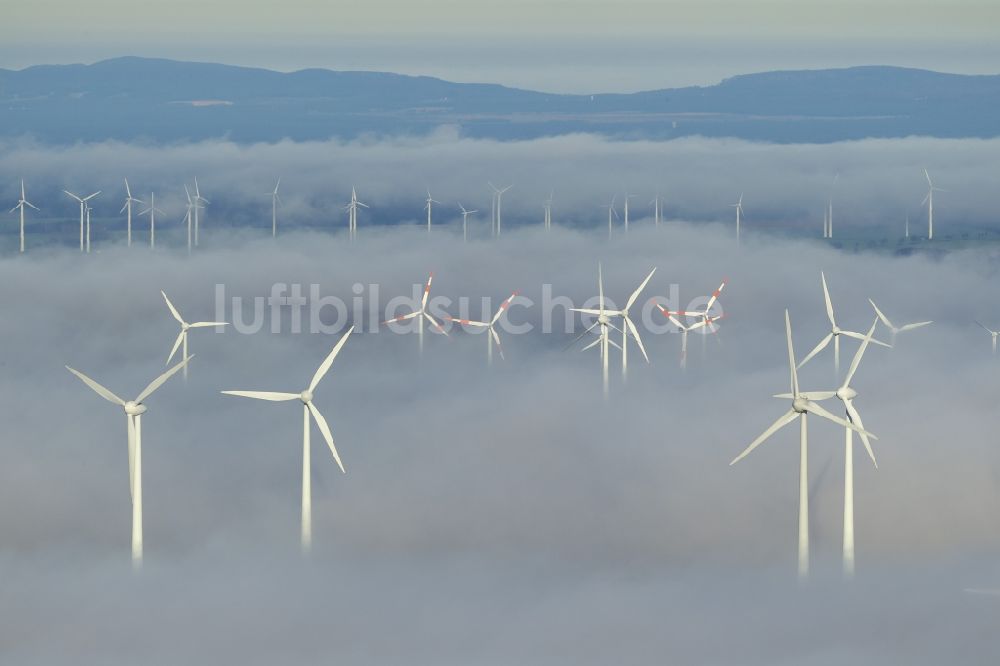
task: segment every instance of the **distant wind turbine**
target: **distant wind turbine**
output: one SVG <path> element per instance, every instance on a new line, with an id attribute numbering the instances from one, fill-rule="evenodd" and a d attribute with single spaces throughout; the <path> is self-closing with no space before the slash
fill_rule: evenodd
<path id="1" fill-rule="evenodd" d="M 425 209 L 427 212 L 427 232 L 430 233 L 432 226 L 432 207 L 434 203 L 441 203 L 438 201 L 433 199 L 428 188 L 427 193 L 427 198 L 425 204 Z"/>
<path id="2" fill-rule="evenodd" d="M 303 406 L 303 452 L 300 543 L 303 553 L 309 553 L 312 544 L 311 501 L 311 485 L 310 416 L 315 421 L 329 448 L 336 463 L 343 473 L 345 470 L 334 443 L 327 421 L 314 405 L 314 393 L 319 383 L 328 372 L 334 360 L 353 331 L 353 325 L 340 339 L 316 371 L 308 387 L 299 393 L 286 393 L 255 391 L 222 391 L 223 394 L 275 402 L 300 401 Z"/>
<path id="3" fill-rule="evenodd" d="M 991 334 L 992 340 L 992 351 L 995 356 L 997 354 L 998 342 L 998 336 L 1000 336 L 1000 331 L 995 331 L 989 328 L 977 320 L 976 323 L 986 331 Z"/>
<path id="4" fill-rule="evenodd" d="M 607 399 L 609 395 L 609 347 L 613 346 L 621 350 L 617 343 L 610 339 L 610 330 L 620 330 L 611 321 L 613 313 L 605 308 L 605 301 L 603 285 L 602 267 L 599 262 L 598 280 L 599 292 L 597 314 L 597 320 L 566 347 L 571 346 L 596 328 L 600 327 L 598 339 L 582 348 L 582 352 L 599 345 L 602 368 L 602 381 L 604 398 Z"/>
<path id="5" fill-rule="evenodd" d="M 613 235 L 613 223 L 614 219 L 620 219 L 615 208 L 616 195 L 614 195 L 611 200 L 610 204 L 606 207 L 608 211 L 608 236 L 610 240 Z M 601 206 L 601 208 L 605 208 L 605 206 Z"/>
<path id="6" fill-rule="evenodd" d="M 87 201 L 100 194 L 100 191 L 95 192 L 85 197 L 81 197 L 75 194 L 65 190 L 63 190 L 67 195 L 79 202 L 80 206 L 80 251 L 85 253 L 85 230 Z"/>
<path id="7" fill-rule="evenodd" d="M 543 228 L 547 231 L 551 231 L 552 221 L 552 207 L 554 192 L 551 192 L 549 197 L 545 201 L 543 206 L 544 212 L 544 223 Z"/>
<path id="8" fill-rule="evenodd" d="M 228 325 L 228 322 L 205 322 L 187 323 L 181 316 L 164 291 L 160 291 L 172 316 L 180 324 L 181 328 L 166 362 L 168 366 L 180 347 L 181 348 L 182 358 L 188 358 L 188 333 L 190 329 L 195 328 L 220 327 Z M 186 365 L 184 368 L 184 378 L 186 379 L 188 375 L 188 369 Z"/>
<path id="9" fill-rule="evenodd" d="M 653 200 L 649 203 L 654 206 L 654 228 L 659 228 L 661 221 L 661 198 L 658 192 Z"/>
<path id="10" fill-rule="evenodd" d="M 928 190 L 927 194 L 922 202 L 922 204 L 926 203 L 928 208 L 928 240 L 933 239 L 933 194 L 935 191 L 942 192 L 948 191 L 934 186 L 927 169 L 924 169 L 925 177 L 928 184 Z"/>
<path id="11" fill-rule="evenodd" d="M 493 346 L 495 342 L 498 351 L 502 359 L 504 359 L 503 351 L 499 336 L 495 330 L 495 326 L 501 317 L 508 309 L 512 300 L 520 293 L 516 290 L 502 303 L 491 320 L 487 322 L 455 318 L 445 314 L 445 319 L 451 322 L 465 326 L 469 326 L 483 328 L 487 328 L 487 343 L 488 351 L 487 355 L 488 365 L 492 365 L 493 359 Z"/>
<path id="12" fill-rule="evenodd" d="M 142 204 L 142 201 L 132 196 L 127 178 L 124 180 L 127 194 L 127 196 L 122 208 L 119 213 L 127 212 L 127 247 L 131 247 L 132 243 L 132 204 L 137 203 Z"/>
<path id="13" fill-rule="evenodd" d="M 489 183 L 490 187 L 494 189 L 496 200 L 496 210 L 495 235 L 498 239 L 501 233 L 502 209 L 502 196 L 514 186 L 512 185 L 502 188 L 498 188 L 491 183 Z"/>
<path id="14" fill-rule="evenodd" d="M 164 214 L 162 213 L 164 212 L 155 206 L 155 193 L 150 193 L 150 203 L 147 209 L 139 213 L 140 216 L 148 213 L 150 217 L 150 248 L 155 248 L 155 217 L 156 213 Z"/>
<path id="15" fill-rule="evenodd" d="M 186 222 L 187 236 L 187 252 L 189 256 L 192 251 L 193 233 L 193 221 L 192 210 L 197 208 L 197 204 L 195 200 L 193 200 L 186 184 L 184 188 L 187 199 L 186 213 L 184 220 Z"/>
<path id="16" fill-rule="evenodd" d="M 424 290 L 419 308 L 410 313 L 398 316 L 390 320 L 384 321 L 383 324 L 387 324 L 395 322 L 400 322 L 416 318 L 418 321 L 418 340 L 419 350 L 422 354 L 423 348 L 424 324 L 425 320 L 431 323 L 437 331 L 447 336 L 448 334 L 441 325 L 428 311 L 427 305 L 430 291 L 433 279 L 433 273 L 430 274 Z"/>
<path id="17" fill-rule="evenodd" d="M 473 214 L 479 211 L 475 210 L 469 210 L 465 209 L 463 205 L 459 202 L 459 206 L 462 212 L 463 241 L 467 242 L 468 239 L 467 230 L 468 217 Z"/>
<path id="18" fill-rule="evenodd" d="M 879 319 L 891 332 L 891 336 L 890 345 L 894 346 L 896 340 L 897 334 L 926 326 L 934 322 L 932 321 L 926 321 L 896 326 L 885 316 L 872 299 L 868 299 L 874 309 Z"/>
<path id="19" fill-rule="evenodd" d="M 657 307 L 682 334 L 681 350 L 680 357 L 680 367 L 682 370 L 686 369 L 688 333 L 707 327 L 711 330 L 711 326 L 717 321 L 722 319 L 723 315 L 715 315 L 700 320 L 690 325 L 686 325 L 680 322 L 668 309 L 657 303 Z"/>
<path id="20" fill-rule="evenodd" d="M 25 205 L 35 210 L 39 210 L 36 206 L 26 200 L 24 180 L 22 178 L 21 183 L 21 191 L 20 198 L 17 204 L 11 209 L 11 213 L 17 210 L 20 210 L 20 243 L 19 248 L 20 253 L 25 253 Z"/>
<path id="21" fill-rule="evenodd" d="M 271 194 L 272 202 L 272 237 L 276 237 L 277 223 L 277 207 L 281 200 L 279 196 L 278 191 L 280 184 L 280 176 L 277 180 L 274 190 Z"/>
<path id="22" fill-rule="evenodd" d="M 737 203 L 730 205 L 735 208 L 736 216 L 736 237 L 737 243 L 739 246 L 741 234 L 741 218 L 743 210 L 742 205 L 743 193 L 741 193 Z"/>
<path id="23" fill-rule="evenodd" d="M 357 210 L 359 206 L 366 208 L 368 208 L 368 206 L 358 200 L 355 188 L 352 185 L 352 197 L 350 202 L 345 208 L 349 214 L 349 239 L 352 241 L 356 240 L 357 236 Z"/>
<path id="24" fill-rule="evenodd" d="M 624 228 L 625 233 L 627 234 L 629 230 L 629 222 L 630 218 L 629 213 L 629 201 L 633 196 L 626 193 L 624 200 L 624 214 L 623 218 Z"/>
<path id="25" fill-rule="evenodd" d="M 194 245 L 195 247 L 199 246 L 199 232 L 200 228 L 199 219 L 199 209 L 205 207 L 201 204 L 210 204 L 210 202 L 205 198 L 201 196 L 197 177 L 194 178 L 195 194 L 193 199 L 194 203 Z"/>

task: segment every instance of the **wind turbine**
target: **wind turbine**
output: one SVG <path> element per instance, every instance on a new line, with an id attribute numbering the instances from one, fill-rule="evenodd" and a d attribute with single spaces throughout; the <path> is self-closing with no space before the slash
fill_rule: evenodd
<path id="1" fill-rule="evenodd" d="M 132 243 L 132 202 L 142 204 L 142 201 L 132 196 L 127 178 L 124 179 L 127 195 L 127 197 L 119 214 L 127 211 L 127 247 L 131 247 Z"/>
<path id="2" fill-rule="evenodd" d="M 654 206 L 654 227 L 659 228 L 661 221 L 661 198 L 658 192 L 653 200 L 649 203 Z"/>
<path id="3" fill-rule="evenodd" d="M 598 316 L 605 314 L 612 317 L 619 317 L 623 318 L 622 335 L 622 341 L 620 349 L 622 353 L 622 371 L 623 379 L 627 378 L 627 351 L 629 334 L 634 338 L 648 364 L 649 360 L 640 337 L 638 330 L 630 316 L 629 312 L 657 269 L 653 268 L 643 281 L 629 297 L 624 308 L 620 310 L 607 310 L 601 305 L 599 309 L 570 308 L 572 311 Z"/>
<path id="4" fill-rule="evenodd" d="M 905 217 L 904 236 L 905 240 L 910 238 L 909 222 L 909 215 L 907 212 Z"/>
<path id="5" fill-rule="evenodd" d="M 680 367 L 682 370 L 686 369 L 687 349 L 688 333 L 710 325 L 721 319 L 723 315 L 718 315 L 700 320 L 688 326 L 680 322 L 668 309 L 657 303 L 659 309 L 682 334 L 682 338 L 680 358 Z"/>
<path id="6" fill-rule="evenodd" d="M 181 329 L 177 337 L 165 364 L 168 365 L 180 347 L 182 347 L 182 358 L 188 358 L 188 333 L 189 329 L 196 328 L 219 327 L 228 325 L 228 322 L 205 322 L 187 323 L 181 316 L 163 290 L 161 293 L 171 314 L 180 325 Z M 188 370 L 185 365 L 183 374 L 185 379 L 187 378 Z"/>
<path id="7" fill-rule="evenodd" d="M 278 194 L 278 190 L 280 185 L 280 176 L 277 180 L 274 190 L 271 194 L 272 202 L 272 237 L 276 237 L 277 223 L 277 207 L 280 202 L 280 198 Z"/>
<path id="8" fill-rule="evenodd" d="M 998 336 L 1000 336 L 1000 331 L 995 331 L 987 327 L 983 324 L 977 320 L 976 323 L 986 331 L 991 334 L 992 338 L 992 350 L 994 355 L 998 354 L 997 353 L 998 341 Z"/>
<path id="9" fill-rule="evenodd" d="M 891 339 L 890 344 L 894 347 L 897 334 L 903 332 L 913 330 L 933 323 L 933 321 L 926 321 L 908 324 L 897 327 L 885 316 L 877 306 L 872 299 L 868 299 L 874 309 L 878 317 L 882 322 L 891 332 Z"/>
<path id="10" fill-rule="evenodd" d="M 104 399 L 123 407 L 127 420 L 129 471 L 129 483 L 132 502 L 132 535 L 131 546 L 133 567 L 137 568 L 141 566 L 143 555 L 141 439 L 141 417 L 147 410 L 144 401 L 149 397 L 166 381 L 190 361 L 190 356 L 155 379 L 133 400 L 125 401 L 89 377 L 68 366 L 65 367 Z"/>
<path id="11" fill-rule="evenodd" d="M 877 317 L 855 355 L 843 384 L 836 391 L 818 392 L 804 392 L 800 395 L 808 400 L 819 401 L 836 398 L 843 403 L 848 420 L 856 426 L 866 450 L 876 469 L 877 462 L 867 433 L 859 413 L 852 403 L 859 393 L 851 387 L 851 383 L 879 321 Z M 855 570 L 853 454 L 853 428 L 845 427 L 845 470 L 842 559 L 844 576 L 849 579 L 853 578 Z M 789 393 L 775 397 L 790 398 Z"/>
<path id="12" fill-rule="evenodd" d="M 808 468 L 808 414 L 819 416 L 847 428 L 864 433 L 862 429 L 846 420 L 834 415 L 812 400 L 800 393 L 788 311 L 785 311 L 786 335 L 791 384 L 791 409 L 780 417 L 749 445 L 746 449 L 730 462 L 730 466 L 737 463 L 784 426 L 798 419 L 800 423 L 800 452 L 798 550 L 798 571 L 800 580 L 807 578 L 809 571 L 809 507 Z M 875 439 L 874 435 L 865 433 Z"/>
<path id="13" fill-rule="evenodd" d="M 599 262 L 598 284 L 599 288 L 599 301 L 597 310 L 587 310 L 586 313 L 596 313 L 597 320 L 566 347 L 571 346 L 598 326 L 600 327 L 598 339 L 582 348 L 582 352 L 599 345 L 602 370 L 603 394 L 606 400 L 609 395 L 609 347 L 613 346 L 621 350 L 617 344 L 609 338 L 611 329 L 619 330 L 612 322 L 613 312 L 605 308 L 602 268 Z"/>
<path id="14" fill-rule="evenodd" d="M 184 188 L 187 199 L 186 214 L 184 220 L 186 222 L 187 234 L 187 251 L 190 256 L 192 249 L 192 225 L 193 221 L 192 216 L 192 209 L 196 209 L 197 205 L 196 201 L 192 199 L 191 195 L 186 185 L 184 185 Z"/>
<path id="15" fill-rule="evenodd" d="M 63 190 L 66 194 L 80 203 L 80 251 L 85 252 L 85 220 L 87 204 L 86 202 L 100 194 L 100 191 L 95 192 L 85 197 L 81 197 L 75 194 L 65 190 Z"/>
<path id="16" fill-rule="evenodd" d="M 22 178 L 21 183 L 21 194 L 18 203 L 12 208 L 10 212 L 14 212 L 16 210 L 20 209 L 20 253 L 25 253 L 25 205 L 35 210 L 39 210 L 36 206 L 26 200 L 24 182 Z"/>
<path id="17" fill-rule="evenodd" d="M 356 189 L 352 185 L 352 195 L 351 202 L 345 207 L 349 214 L 349 239 L 353 241 L 357 239 L 357 210 L 358 206 L 368 208 L 368 206 L 357 199 Z M 430 229 L 430 212 L 428 209 L 428 232 Z M 430 197 L 428 201 L 428 206 L 430 206 Z"/>
<path id="18" fill-rule="evenodd" d="M 545 231 L 551 231 L 552 221 L 552 201 L 553 203 L 554 192 L 551 192 L 549 197 L 544 203 L 544 227 Z"/>
<path id="19" fill-rule="evenodd" d="M 197 178 L 196 176 L 194 179 L 195 190 L 194 203 L 194 245 L 199 247 L 199 216 L 198 214 L 199 208 L 205 208 L 201 204 L 209 204 L 210 202 L 205 198 L 201 196 Z"/>
<path id="20" fill-rule="evenodd" d="M 334 360 L 346 342 L 353 330 L 353 325 L 341 338 L 316 371 L 307 389 L 297 393 L 287 393 L 252 391 L 222 391 L 223 394 L 275 402 L 300 401 L 303 406 L 303 455 L 300 541 L 302 550 L 306 554 L 310 551 L 312 541 L 311 518 L 311 494 L 310 415 L 315 421 L 329 448 L 336 463 L 343 473 L 345 470 L 336 448 L 327 422 L 313 403 L 314 393 L 319 383 L 328 372 Z"/>
<path id="21" fill-rule="evenodd" d="M 424 324 L 425 320 L 429 322 L 441 333 L 448 335 L 445 330 L 437 320 L 428 312 L 427 307 L 428 300 L 433 278 L 433 273 L 430 273 L 429 278 L 426 284 L 421 301 L 420 307 L 416 310 L 410 313 L 398 316 L 390 320 L 384 321 L 382 325 L 396 322 L 400 322 L 415 318 L 418 318 L 418 338 L 419 350 L 422 354 L 423 348 Z"/>
<path id="22" fill-rule="evenodd" d="M 860 340 L 864 340 L 865 336 L 860 333 L 841 329 L 836 322 L 832 304 L 824 274 L 821 270 L 821 278 L 827 315 L 831 325 L 831 330 L 799 364 L 799 369 L 817 354 L 828 346 L 832 339 L 834 343 L 834 358 L 835 372 L 839 374 L 840 342 L 841 335 Z M 870 342 L 886 347 L 891 347 L 888 344 L 874 339 Z"/>
<path id="23" fill-rule="evenodd" d="M 504 356 L 500 339 L 495 329 L 495 325 L 506 310 L 508 309 L 511 302 L 520 292 L 516 291 L 502 303 L 491 320 L 487 322 L 476 321 L 467 319 L 460 319 L 445 315 L 445 319 L 451 322 L 467 326 L 486 328 L 488 331 L 487 339 L 488 343 L 488 365 L 492 365 L 493 357 L 493 347 L 494 341 L 502 360 Z"/>
<path id="24" fill-rule="evenodd" d="M 735 208 L 736 216 L 736 235 L 737 245 L 740 241 L 741 231 L 741 227 L 742 203 L 743 193 L 741 192 L 740 196 L 737 203 L 730 205 Z"/>
<path id="25" fill-rule="evenodd" d="M 925 202 L 928 207 L 928 240 L 933 239 L 933 194 L 935 191 L 944 192 L 948 191 L 940 188 L 936 188 L 933 184 L 928 172 L 927 169 L 924 169 L 925 177 L 928 184 L 928 192 L 921 204 L 922 206 Z"/>
<path id="26" fill-rule="evenodd" d="M 149 208 L 139 213 L 140 216 L 149 213 L 150 219 L 150 248 L 155 248 L 155 214 L 164 212 L 156 207 L 155 206 L 155 193 L 150 193 L 150 203 Z"/>
<path id="27" fill-rule="evenodd" d="M 624 230 L 627 235 L 629 228 L 629 201 L 633 196 L 626 193 L 624 200 Z"/>
<path id="28" fill-rule="evenodd" d="M 616 195 L 612 197 L 610 204 L 607 206 L 608 212 L 608 231 L 609 239 L 611 239 L 613 235 L 613 219 L 620 219 L 615 207 Z M 604 206 L 600 207 L 604 209 Z"/>
<path id="29" fill-rule="evenodd" d="M 833 238 L 833 213 L 832 194 L 834 189 L 839 181 L 839 171 L 835 176 L 831 189 L 828 201 L 827 218 L 827 238 Z"/>
<path id="30" fill-rule="evenodd" d="M 463 205 L 459 202 L 459 206 L 462 212 L 463 239 L 466 243 L 468 239 L 467 234 L 467 227 L 468 217 L 473 214 L 479 211 L 475 210 L 469 210 L 465 209 Z"/>
<path id="31" fill-rule="evenodd" d="M 661 311 L 666 315 L 674 315 L 686 317 L 695 318 L 702 326 L 692 326 L 687 329 L 688 331 L 703 327 L 707 328 L 709 332 L 715 333 L 716 329 L 714 323 L 723 317 L 720 315 L 713 316 L 711 312 L 727 283 L 724 279 L 718 289 L 713 292 L 703 309 L 698 310 L 669 312 L 661 307 Z M 705 350 L 705 338 L 703 335 L 703 354 Z"/>
<path id="32" fill-rule="evenodd" d="M 428 188 L 427 193 L 427 197 L 424 208 L 427 212 L 427 232 L 430 233 L 432 225 L 432 207 L 434 203 L 441 203 L 438 201 L 433 199 Z"/>
<path id="33" fill-rule="evenodd" d="M 91 241 L 91 213 L 92 209 L 89 203 L 85 203 L 86 219 L 86 253 L 90 253 Z"/>
<path id="34" fill-rule="evenodd" d="M 498 188 L 490 182 L 489 185 L 494 190 L 496 198 L 496 205 L 495 236 L 499 238 L 501 231 L 502 205 L 502 196 L 514 186 L 512 185 L 502 188 Z"/>
<path id="35" fill-rule="evenodd" d="M 829 238 L 828 221 L 827 209 L 824 206 L 823 215 L 823 239 Z"/>

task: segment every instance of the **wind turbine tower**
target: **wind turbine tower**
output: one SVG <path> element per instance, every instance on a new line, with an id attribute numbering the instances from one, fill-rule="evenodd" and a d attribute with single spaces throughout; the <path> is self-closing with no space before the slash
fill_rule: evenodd
<path id="1" fill-rule="evenodd" d="M 18 203 L 9 211 L 12 212 L 19 209 L 20 213 L 20 250 L 19 248 L 20 253 L 25 253 L 25 205 L 36 210 L 40 210 L 26 199 L 24 182 L 22 178 L 21 183 L 21 194 Z"/>

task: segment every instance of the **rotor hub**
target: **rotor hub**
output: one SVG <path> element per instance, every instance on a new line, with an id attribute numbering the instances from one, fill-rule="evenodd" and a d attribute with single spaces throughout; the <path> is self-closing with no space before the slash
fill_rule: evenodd
<path id="1" fill-rule="evenodd" d="M 602 314 L 598 316 L 598 321 L 602 326 L 604 325 L 608 325 L 610 322 L 610 317 L 606 314 Z"/>
<path id="2" fill-rule="evenodd" d="M 147 410 L 146 406 L 134 401 L 127 401 L 123 407 L 126 414 L 130 416 L 137 416 L 146 412 Z"/>
<path id="3" fill-rule="evenodd" d="M 302 391 L 299 397 L 302 402 L 307 405 L 311 403 L 313 399 L 313 394 L 310 390 Z"/>
<path id="4" fill-rule="evenodd" d="M 837 391 L 837 396 L 840 400 L 845 401 L 852 400 L 858 396 L 857 391 L 850 387 L 843 387 Z"/>
<path id="5" fill-rule="evenodd" d="M 807 399 L 801 397 L 793 399 L 792 409 L 796 412 L 800 414 L 806 413 L 809 402 Z"/>
<path id="6" fill-rule="evenodd" d="M 836 336 L 841 334 L 841 329 L 837 326 L 833 326 L 832 330 L 832 334 Z"/>

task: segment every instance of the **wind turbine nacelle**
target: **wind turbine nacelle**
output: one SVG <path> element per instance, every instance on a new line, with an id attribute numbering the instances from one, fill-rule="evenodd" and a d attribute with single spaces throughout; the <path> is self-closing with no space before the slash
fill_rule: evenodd
<path id="1" fill-rule="evenodd" d="M 840 400 L 845 401 L 852 400 L 858 396 L 857 391 L 850 387 L 844 387 L 839 389 L 836 393 L 837 396 Z"/>
<path id="2" fill-rule="evenodd" d="M 798 397 L 793 400 L 792 408 L 796 412 L 800 414 L 806 413 L 808 410 L 809 402 L 806 398 Z"/>
<path id="3" fill-rule="evenodd" d="M 143 414 L 147 411 L 147 407 L 145 405 L 137 403 L 133 401 L 127 401 L 123 407 L 126 414 L 130 416 L 137 416 Z"/>
<path id="4" fill-rule="evenodd" d="M 308 404 L 312 402 L 313 398 L 313 394 L 310 390 L 306 390 L 301 392 L 299 398 L 304 404 Z"/>

